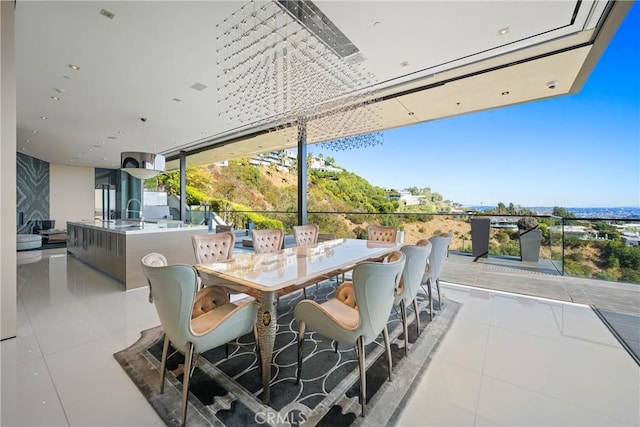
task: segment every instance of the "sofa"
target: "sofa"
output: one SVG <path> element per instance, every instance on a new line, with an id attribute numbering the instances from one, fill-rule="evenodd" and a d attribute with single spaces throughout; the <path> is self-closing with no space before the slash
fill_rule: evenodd
<path id="1" fill-rule="evenodd" d="M 17 251 L 40 248 L 42 245 L 42 236 L 38 234 L 17 234 Z"/>

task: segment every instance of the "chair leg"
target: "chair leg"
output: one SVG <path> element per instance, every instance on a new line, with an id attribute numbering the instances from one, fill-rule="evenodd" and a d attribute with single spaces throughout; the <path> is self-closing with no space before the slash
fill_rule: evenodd
<path id="1" fill-rule="evenodd" d="M 183 371 L 183 384 L 182 407 L 182 426 L 186 425 L 187 410 L 188 404 L 189 385 L 191 373 L 191 367 L 193 359 L 193 343 L 187 342 L 185 349 L 185 359 Z"/>
<path id="2" fill-rule="evenodd" d="M 303 295 L 304 299 L 307 299 L 306 288 L 301 289 L 303 290 Z"/>
<path id="3" fill-rule="evenodd" d="M 430 320 L 434 319 L 433 318 L 433 305 L 432 286 L 430 278 L 427 282 L 427 286 L 429 302 Z"/>
<path id="4" fill-rule="evenodd" d="M 403 299 L 400 303 L 401 316 L 404 334 L 405 350 L 404 348 L 405 356 L 408 354 L 408 344 L 409 346 L 408 337 L 408 328 L 407 321 L 406 308 L 404 300 Z"/>
<path id="5" fill-rule="evenodd" d="M 364 417 L 366 414 L 366 378 L 365 355 L 364 340 L 363 336 L 357 337 L 356 347 L 358 355 L 359 368 L 360 374 L 360 392 L 361 414 Z"/>
<path id="6" fill-rule="evenodd" d="M 391 352 L 390 343 L 387 326 L 385 324 L 385 326 L 383 330 L 383 334 L 385 345 L 387 355 L 388 369 L 389 377 L 389 381 L 392 381 L 392 357 Z M 406 352 L 406 347 L 405 350 Z"/>
<path id="7" fill-rule="evenodd" d="M 225 351 L 226 359 L 230 358 L 229 357 L 229 344 L 227 343 L 225 343 Z"/>
<path id="8" fill-rule="evenodd" d="M 296 384 L 299 384 L 301 376 L 302 364 L 302 358 L 303 360 L 302 351 L 304 343 L 304 336 L 306 327 L 305 323 L 301 321 L 299 323 L 298 346 L 297 345 L 298 355 L 298 367 L 297 371 Z"/>
<path id="9" fill-rule="evenodd" d="M 417 298 L 416 297 L 413 301 L 413 304 L 416 322 L 417 330 L 418 337 L 421 333 L 421 328 L 419 314 L 419 308 L 417 300 Z"/>
<path id="10" fill-rule="evenodd" d="M 161 369 L 160 386 L 160 394 L 164 393 L 165 380 L 166 370 L 166 363 L 168 352 L 169 345 L 170 341 L 167 335 L 165 333 L 164 336 L 163 350 L 161 360 L 161 366 L 160 371 Z"/>
<path id="11" fill-rule="evenodd" d="M 335 339 L 333 342 L 334 349 L 334 353 L 337 353 L 338 351 L 338 343 Z"/>
<path id="12" fill-rule="evenodd" d="M 439 309 L 440 310 L 442 310 L 442 302 L 440 290 L 439 283 L 439 279 L 436 279 L 436 286 L 438 295 Z"/>

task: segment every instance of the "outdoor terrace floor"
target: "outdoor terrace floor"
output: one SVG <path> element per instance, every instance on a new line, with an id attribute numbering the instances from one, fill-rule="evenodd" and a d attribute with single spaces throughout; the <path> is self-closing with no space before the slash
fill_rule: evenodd
<path id="1" fill-rule="evenodd" d="M 593 307 L 613 331 L 636 356 L 640 358 L 640 285 L 560 275 L 549 260 L 541 260 L 538 264 L 522 262 L 517 257 L 491 256 L 473 262 L 474 258 L 471 254 L 451 251 L 442 271 L 441 279 L 446 282 L 514 293 L 588 305 Z"/>

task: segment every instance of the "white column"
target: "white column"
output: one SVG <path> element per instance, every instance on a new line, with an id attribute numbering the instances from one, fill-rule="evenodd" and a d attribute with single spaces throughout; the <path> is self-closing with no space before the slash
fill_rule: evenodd
<path id="1" fill-rule="evenodd" d="M 17 303 L 16 291 L 17 285 L 16 238 L 17 223 L 16 214 L 16 83 L 15 60 L 15 39 L 14 35 L 15 21 L 14 0 L 1 0 L 0 5 L 0 135 L 0 225 L 1 232 L 0 247 L 0 339 L 16 337 L 17 321 L 16 315 Z"/>

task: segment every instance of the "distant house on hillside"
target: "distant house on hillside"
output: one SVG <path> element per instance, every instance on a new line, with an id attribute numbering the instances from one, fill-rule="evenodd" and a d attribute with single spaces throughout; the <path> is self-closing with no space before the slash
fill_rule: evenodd
<path id="1" fill-rule="evenodd" d="M 257 155 L 249 159 L 249 164 L 257 166 L 267 166 L 275 165 L 278 171 L 285 172 L 295 165 L 297 158 L 297 153 L 286 150 L 284 151 L 270 152 Z M 322 158 L 313 156 L 308 169 L 323 170 L 321 171 L 340 173 L 344 171 L 342 169 L 332 166 L 327 166 Z"/>
<path id="2" fill-rule="evenodd" d="M 401 190 L 403 191 L 392 192 L 387 195 L 388 200 L 397 200 L 402 202 L 406 205 L 419 205 L 421 200 L 426 197 L 423 195 L 413 195 L 408 191 Z"/>
<path id="3" fill-rule="evenodd" d="M 640 246 L 640 233 L 636 232 L 635 233 L 629 232 L 624 232 L 621 236 L 622 240 L 626 246 L 632 247 L 636 247 Z"/>
<path id="4" fill-rule="evenodd" d="M 318 170 L 319 170 L 327 172 L 342 173 L 342 169 L 331 166 L 326 165 L 324 159 L 317 157 L 313 157 L 309 166 L 309 169 Z"/>

